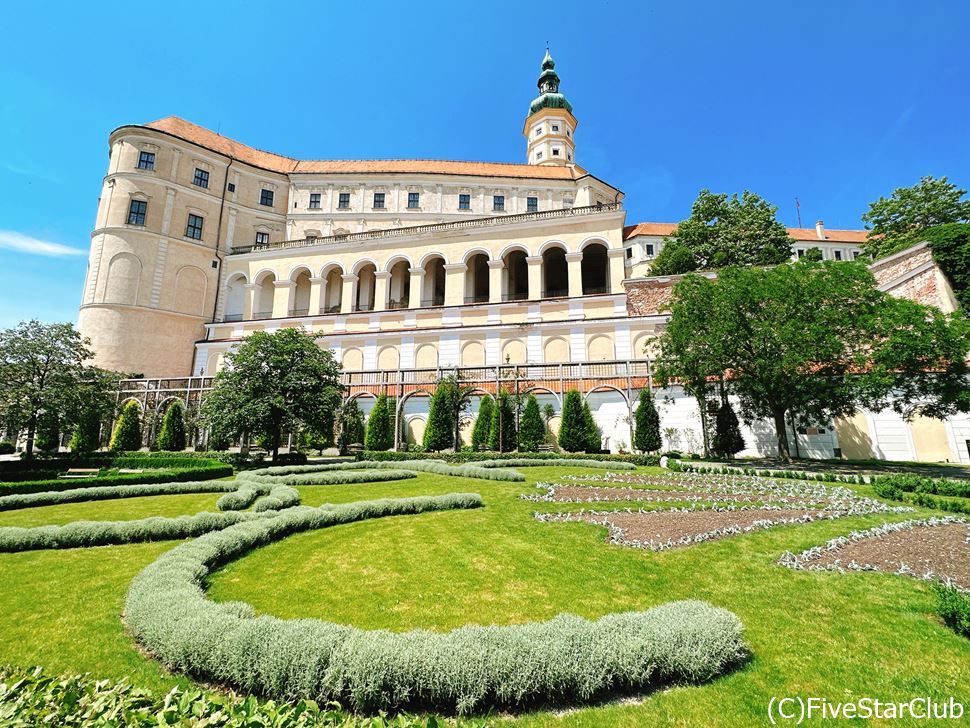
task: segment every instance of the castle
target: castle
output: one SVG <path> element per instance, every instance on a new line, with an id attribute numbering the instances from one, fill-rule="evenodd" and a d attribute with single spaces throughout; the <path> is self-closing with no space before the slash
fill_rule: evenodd
<path id="1" fill-rule="evenodd" d="M 226 352 L 253 331 L 295 326 L 314 332 L 342 364 L 349 390 L 365 407 L 376 392 L 386 391 L 399 399 L 406 437 L 420 442 L 430 391 L 443 370 L 461 369 L 463 377 L 486 393 L 504 385 L 535 392 L 557 410 L 564 390 L 576 386 L 589 398 L 608 449 L 629 448 L 631 411 L 639 389 L 650 385 L 650 342 L 663 328 L 671 280 L 648 277 L 651 262 L 676 224 L 626 223 L 621 190 L 584 169 L 577 161 L 577 121 L 547 50 L 523 129 L 525 164 L 423 160 L 297 160 L 244 145 L 176 117 L 115 129 L 109 137 L 110 159 L 98 210 L 78 326 L 91 341 L 98 365 L 144 376 L 130 382 L 127 394 L 147 405 L 169 396 L 198 397 L 221 366 Z M 869 413 L 845 425 L 852 432 L 840 438 L 831 422 L 797 433 L 803 454 L 898 457 L 902 452 L 883 449 Z M 818 247 L 826 259 L 851 260 L 861 253 L 865 230 L 826 230 L 820 221 L 814 228 L 790 230 L 797 255 Z M 696 402 L 668 391 L 664 425 L 669 447 L 697 450 Z M 960 440 L 970 437 L 970 425 L 946 423 L 949 452 L 920 450 L 911 436 L 905 458 L 970 459 Z M 773 438 L 756 427 L 747 432 L 751 453 L 771 451 Z"/>

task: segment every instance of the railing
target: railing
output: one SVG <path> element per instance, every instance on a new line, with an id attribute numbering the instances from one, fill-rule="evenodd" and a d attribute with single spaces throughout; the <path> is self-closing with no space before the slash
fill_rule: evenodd
<path id="1" fill-rule="evenodd" d="M 405 300 L 397 301 L 391 300 L 393 301 L 389 301 L 387 308 L 391 310 L 407 309 L 409 306 L 409 300 Z"/>
<path id="2" fill-rule="evenodd" d="M 469 296 L 465 296 L 463 301 L 467 304 L 480 303 L 487 303 L 489 300 L 489 293 L 483 294 L 477 294 Z"/>
<path id="3" fill-rule="evenodd" d="M 436 307 L 444 305 L 444 296 L 442 295 L 440 296 L 435 296 L 429 299 L 422 299 L 421 303 L 422 307 Z"/>
<path id="4" fill-rule="evenodd" d="M 353 312 L 368 312 L 374 310 L 374 304 L 368 303 L 356 303 L 352 308 Z"/>
<path id="5" fill-rule="evenodd" d="M 272 318 L 272 311 L 265 311 L 263 312 L 254 312 L 252 316 L 253 321 L 254 320 L 267 319 Z"/>
<path id="6" fill-rule="evenodd" d="M 568 297 L 568 289 L 554 289 L 552 290 L 548 290 L 543 292 L 543 298 L 557 298 Z"/>
<path id="7" fill-rule="evenodd" d="M 298 317 L 307 316 L 309 313 L 309 308 L 303 308 L 299 309 L 290 309 L 287 314 L 291 317 Z"/>
<path id="8" fill-rule="evenodd" d="M 532 220 L 555 219 L 589 215 L 623 209 L 620 202 L 606 204 L 488 217 L 425 225 L 402 227 L 345 234 L 274 242 L 232 247 L 229 254 L 237 255 L 268 250 L 305 247 L 370 240 L 402 237 L 497 225 L 508 225 Z"/>
<path id="9" fill-rule="evenodd" d="M 589 286 L 583 288 L 583 295 L 592 295 L 605 294 L 610 292 L 609 286 Z"/>
<path id="10" fill-rule="evenodd" d="M 501 296 L 503 301 L 521 301 L 529 299 L 529 295 L 527 291 L 525 292 L 517 292 L 505 293 Z"/>
<path id="11" fill-rule="evenodd" d="M 244 316 L 245 315 L 241 314 L 226 314 L 222 317 L 222 321 L 225 323 L 242 321 Z"/>

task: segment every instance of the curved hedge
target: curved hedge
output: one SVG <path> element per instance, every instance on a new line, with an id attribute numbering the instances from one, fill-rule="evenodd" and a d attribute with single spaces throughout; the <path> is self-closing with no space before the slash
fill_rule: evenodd
<path id="1" fill-rule="evenodd" d="M 387 469 L 369 470 L 361 468 L 350 468 L 344 471 L 336 472 L 325 470 L 313 470 L 313 466 L 306 466 L 309 470 L 284 475 L 253 477 L 250 473 L 248 478 L 240 478 L 246 482 L 251 482 L 260 484 L 275 483 L 287 485 L 334 485 L 392 481 L 412 478 L 416 477 L 416 473 L 409 470 L 395 469 Z"/>
<path id="2" fill-rule="evenodd" d="M 561 467 L 570 467 L 593 468 L 613 470 L 635 470 L 637 466 L 633 463 L 622 461 L 607 461 L 595 459 L 563 458 L 510 458 L 501 460 L 491 460 L 475 462 L 474 467 L 485 468 L 556 466 Z"/>
<path id="3" fill-rule="evenodd" d="M 626 462 L 639 466 L 658 466 L 660 458 L 658 454 L 614 453 L 600 453 L 596 454 L 559 452 L 532 452 L 462 451 L 451 453 L 408 452 L 398 451 L 374 451 L 367 450 L 356 453 L 355 457 L 359 460 L 397 461 L 419 459 L 439 460 L 450 463 L 470 463 L 488 460 L 506 460 L 517 459 L 540 460 L 580 460 L 593 458 L 610 462 Z"/>
<path id="4" fill-rule="evenodd" d="M 189 467 L 171 468 L 147 471 L 143 473 L 115 474 L 99 477 L 62 479 L 57 478 L 23 481 L 10 481 L 0 483 L 0 493 L 31 493 L 51 491 L 64 491 L 95 486 L 119 486 L 127 484 L 150 484 L 207 480 L 233 476 L 233 467 L 214 461 L 199 463 Z M 129 467 L 129 465 L 112 465 L 104 467 Z M 133 467 L 147 467 L 137 463 Z"/>
<path id="5" fill-rule="evenodd" d="M 337 464 L 272 467 L 238 474 L 240 479 L 267 482 L 276 482 L 279 476 L 292 477 L 300 474 L 360 470 L 402 470 L 420 472 L 426 472 L 454 477 L 466 477 L 485 480 L 524 481 L 526 477 L 513 470 L 503 468 L 501 464 L 484 467 L 480 464 L 453 466 L 439 460 L 396 460 L 394 461 L 350 461 Z"/>
<path id="6" fill-rule="evenodd" d="M 548 621 L 514 626 L 467 626 L 443 634 L 419 629 L 403 633 L 368 631 L 312 619 L 285 619 L 255 615 L 248 603 L 214 603 L 205 597 L 203 585 L 212 570 L 250 550 L 295 533 L 373 518 L 479 506 L 482 499 L 473 493 L 442 496 L 369 501 L 312 509 L 295 509 L 264 520 L 254 520 L 208 534 L 165 553 L 133 579 L 125 601 L 125 622 L 137 641 L 171 669 L 241 691 L 279 699 L 309 698 L 319 702 L 335 700 L 360 712 L 413 707 L 465 714 L 490 707 L 522 707 L 545 701 L 584 700 L 621 690 L 639 690 L 658 683 L 707 680 L 740 660 L 747 654 L 740 621 L 733 613 L 696 601 L 670 603 L 643 612 L 612 614 L 593 621 L 565 614 Z"/>
<path id="7" fill-rule="evenodd" d="M 200 493 L 216 493 L 233 491 L 241 487 L 236 480 L 230 481 L 197 481 L 87 487 L 58 491 L 18 493 L 0 496 L 0 511 L 43 506 L 123 498 Z"/>

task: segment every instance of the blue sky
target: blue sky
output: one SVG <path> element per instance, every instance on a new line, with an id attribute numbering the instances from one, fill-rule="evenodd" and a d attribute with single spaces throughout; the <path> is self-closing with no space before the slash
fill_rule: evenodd
<path id="1" fill-rule="evenodd" d="M 578 163 L 626 192 L 627 222 L 683 220 L 700 187 L 728 193 L 750 188 L 778 206 L 780 220 L 794 226 L 797 195 L 806 227 L 822 217 L 829 228 L 856 227 L 869 202 L 926 174 L 945 175 L 965 187 L 970 185 L 968 3 L 921 1 L 706 2 L 406 3 L 197 2 L 136 3 L 13 2 L 4 4 L 5 37 L 0 76 L 0 327 L 28 318 L 76 321 L 89 239 L 107 158 L 107 135 L 119 125 L 178 115 L 251 145 L 303 158 L 428 158 L 523 161 L 525 145 L 521 131 L 547 39 L 580 124 L 576 138 Z"/>

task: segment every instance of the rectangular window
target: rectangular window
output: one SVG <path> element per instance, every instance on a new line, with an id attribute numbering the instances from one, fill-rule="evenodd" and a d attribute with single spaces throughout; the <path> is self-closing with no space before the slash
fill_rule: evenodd
<path id="1" fill-rule="evenodd" d="M 209 182 L 209 172 L 202 169 L 196 168 L 194 173 L 193 184 L 203 188 L 208 188 Z"/>
<path id="2" fill-rule="evenodd" d="M 861 255 L 861 251 L 853 251 L 853 260 L 857 260 L 860 256 Z"/>
<path id="3" fill-rule="evenodd" d="M 236 185 L 235 184 L 230 182 L 229 184 L 228 182 L 227 188 L 228 192 L 233 193 L 234 193 L 236 189 Z"/>
<path id="4" fill-rule="evenodd" d="M 204 221 L 202 217 L 194 214 L 188 214 L 185 236 L 191 238 L 199 240 L 202 238 L 203 223 Z"/>
<path id="5" fill-rule="evenodd" d="M 272 190 L 262 189 L 260 196 L 260 204 L 266 206 L 272 207 L 274 200 L 274 193 Z"/>
<path id="6" fill-rule="evenodd" d="M 803 249 L 798 249 L 797 252 L 797 258 L 800 259 L 804 256 L 805 252 Z"/>
<path id="7" fill-rule="evenodd" d="M 538 197 L 527 197 L 527 212 L 538 212 Z"/>
<path id="8" fill-rule="evenodd" d="M 133 225 L 144 225 L 147 211 L 147 202 L 142 200 L 132 199 L 130 203 L 128 218 L 128 224 Z"/>
<path id="9" fill-rule="evenodd" d="M 378 209 L 385 209 L 385 193 L 376 193 L 375 191 L 373 198 L 373 208 Z"/>
<path id="10" fill-rule="evenodd" d="M 552 131 L 554 132 L 558 132 L 559 130 L 559 126 L 554 124 L 553 126 L 552 124 Z"/>
<path id="11" fill-rule="evenodd" d="M 349 209 L 350 205 L 350 193 L 339 193 L 338 204 L 338 209 Z"/>
<path id="12" fill-rule="evenodd" d="M 842 251 L 838 250 L 834 251 L 834 259 L 837 261 L 841 261 L 843 258 Z"/>
<path id="13" fill-rule="evenodd" d="M 269 233 L 265 232 L 255 232 L 255 245 L 258 246 L 267 245 L 269 242 Z"/>
<path id="14" fill-rule="evenodd" d="M 543 155 L 542 151 L 537 151 L 536 154 L 536 159 L 538 160 L 542 159 Z"/>
<path id="15" fill-rule="evenodd" d="M 315 235 L 309 234 L 306 236 L 306 240 L 308 244 L 314 244 L 317 238 L 317 236 Z"/>
<path id="16" fill-rule="evenodd" d="M 493 211 L 505 211 L 505 197 L 502 195 L 494 195 L 493 198 Z"/>
<path id="17" fill-rule="evenodd" d="M 309 197 L 309 209 L 319 209 L 321 205 L 321 193 L 311 193 Z"/>
<path id="18" fill-rule="evenodd" d="M 555 156 L 560 156 L 560 150 L 557 148 L 552 150 L 552 155 Z"/>
<path id="19" fill-rule="evenodd" d="M 415 209 L 419 208 L 420 204 L 420 193 L 416 192 L 408 192 L 408 200 L 407 207 L 410 209 Z"/>
<path id="20" fill-rule="evenodd" d="M 535 129 L 535 134 L 536 136 L 540 135 L 542 130 L 541 126 Z"/>
<path id="21" fill-rule="evenodd" d="M 633 249 L 629 247 L 626 251 L 626 256 L 629 260 L 633 258 Z"/>
<path id="22" fill-rule="evenodd" d="M 458 209 L 461 210 L 470 210 L 470 194 L 459 194 Z"/>
<path id="23" fill-rule="evenodd" d="M 139 155 L 138 169 L 147 170 L 154 170 L 156 153 L 142 151 Z"/>
<path id="24" fill-rule="evenodd" d="M 654 254 L 654 245 L 649 243 L 645 245 L 646 253 L 647 256 L 653 256 Z"/>

